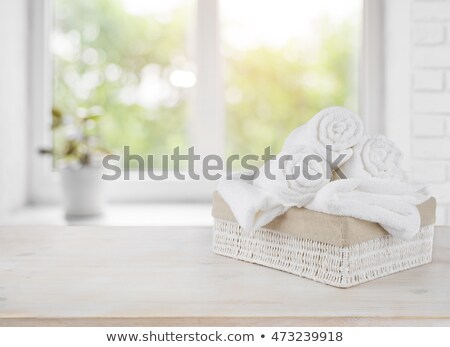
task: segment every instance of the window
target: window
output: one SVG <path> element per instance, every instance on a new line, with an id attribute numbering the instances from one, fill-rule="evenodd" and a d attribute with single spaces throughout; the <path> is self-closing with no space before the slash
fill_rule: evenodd
<path id="1" fill-rule="evenodd" d="M 191 98 L 191 91 L 197 81 L 191 56 L 192 27 L 195 12 L 192 0 L 147 1 L 131 0 L 54 0 L 54 27 L 52 35 L 52 51 L 54 59 L 53 105 L 64 113 L 77 113 L 82 115 L 86 113 L 101 114 L 99 130 L 105 147 L 112 152 L 121 153 L 124 146 L 130 146 L 130 152 L 145 156 L 151 153 L 158 157 L 176 146 L 187 148 L 187 122 Z M 56 150 L 60 145 L 56 136 Z"/>
<path id="2" fill-rule="evenodd" d="M 270 145 L 278 152 L 281 148 L 284 140 L 291 130 L 299 126 L 320 110 L 331 105 L 342 105 L 354 110 L 358 110 L 358 61 L 360 49 L 360 30 L 362 19 L 362 0 L 317 0 L 313 1 L 295 0 L 271 0 L 267 1 L 249 0 L 222 0 L 220 4 L 222 41 L 225 63 L 225 91 L 227 135 L 227 153 L 262 153 L 265 146 Z"/>
<path id="3" fill-rule="evenodd" d="M 48 122 L 49 103 L 67 112 L 78 113 L 102 113 L 100 131 L 106 146 L 112 151 L 121 153 L 123 146 L 128 145 L 133 153 L 158 155 L 170 153 L 175 146 L 185 148 L 194 145 L 200 153 L 238 154 L 249 153 L 260 154 L 268 144 L 277 152 L 288 133 L 322 108 L 332 105 L 344 105 L 356 111 L 361 107 L 360 92 L 360 56 L 363 27 L 363 0 L 198 0 L 40 0 L 33 3 L 46 3 L 48 7 L 34 8 L 35 25 L 48 28 L 36 33 L 41 44 L 51 36 L 50 53 L 41 53 L 43 65 L 48 64 L 41 74 L 35 72 L 35 80 L 48 80 L 51 87 L 41 91 L 41 97 L 49 100 L 46 108 L 40 105 L 41 115 L 34 122 Z M 179 183 L 170 185 L 162 182 L 145 182 L 163 187 L 164 194 L 176 197 L 181 192 Z M 189 199 L 202 190 L 191 188 L 185 198 Z M 44 141 L 45 135 L 36 134 L 34 142 Z M 203 196 L 209 196 L 212 183 L 208 187 Z M 50 131 L 39 125 L 39 131 Z M 48 164 L 41 171 L 50 171 Z M 183 182 L 186 187 L 194 182 Z M 54 140 L 58 147 L 58 139 L 55 135 Z"/>

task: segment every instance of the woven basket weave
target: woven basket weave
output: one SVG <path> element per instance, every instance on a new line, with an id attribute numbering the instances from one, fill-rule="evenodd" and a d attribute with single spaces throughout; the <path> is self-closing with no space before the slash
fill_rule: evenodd
<path id="1" fill-rule="evenodd" d="M 413 239 L 405 241 L 397 239 L 389 235 L 362 242 L 349 246 L 338 246 L 302 238 L 295 236 L 262 228 L 251 232 L 244 231 L 238 223 L 215 218 L 214 223 L 214 232 L 213 251 L 218 254 L 284 271 L 316 281 L 337 287 L 346 288 L 404 270 L 431 262 L 434 225 L 424 226 Z"/>

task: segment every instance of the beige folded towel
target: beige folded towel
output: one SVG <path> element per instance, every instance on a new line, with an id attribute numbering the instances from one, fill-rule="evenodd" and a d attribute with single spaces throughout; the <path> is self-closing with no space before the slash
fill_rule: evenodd
<path id="1" fill-rule="evenodd" d="M 349 217 L 336 216 L 313 211 L 303 208 L 292 207 L 286 213 L 278 217 L 263 227 L 265 229 L 286 233 L 303 238 L 330 244 L 337 246 L 348 246 L 380 237 L 390 235 L 379 224 Z M 213 218 L 237 222 L 230 208 L 218 192 L 214 192 L 212 214 Z M 436 201 L 433 197 L 423 203 L 417 206 L 421 217 L 421 226 L 431 225 L 435 223 L 436 205 Z"/>

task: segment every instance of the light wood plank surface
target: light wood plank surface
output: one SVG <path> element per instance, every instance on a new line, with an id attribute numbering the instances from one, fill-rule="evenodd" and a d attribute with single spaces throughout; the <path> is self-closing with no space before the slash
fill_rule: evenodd
<path id="1" fill-rule="evenodd" d="M 338 289 L 271 269 L 215 255 L 211 251 L 212 233 L 210 228 L 199 227 L 0 227 L 0 325 L 187 325 L 311 325 L 450 325 L 450 228 L 436 228 L 433 263 L 347 289 Z"/>

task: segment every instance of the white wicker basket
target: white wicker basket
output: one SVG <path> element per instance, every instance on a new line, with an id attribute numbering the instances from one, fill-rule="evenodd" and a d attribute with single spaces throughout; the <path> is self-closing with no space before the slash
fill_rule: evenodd
<path id="1" fill-rule="evenodd" d="M 245 232 L 238 223 L 215 218 L 214 224 L 214 235 L 213 248 L 215 253 L 237 259 L 270 267 L 337 287 L 346 288 L 397 272 L 425 264 L 430 262 L 432 258 L 432 248 L 434 229 L 434 225 L 424 226 L 413 239 L 406 241 L 400 240 L 388 235 L 348 246 L 338 246 L 302 238 L 295 236 L 262 228 L 252 232 Z"/>

